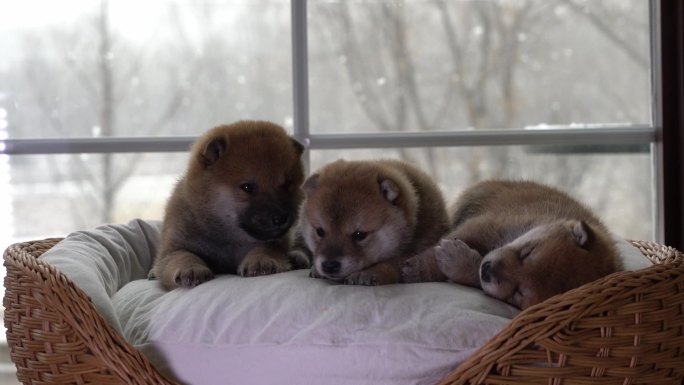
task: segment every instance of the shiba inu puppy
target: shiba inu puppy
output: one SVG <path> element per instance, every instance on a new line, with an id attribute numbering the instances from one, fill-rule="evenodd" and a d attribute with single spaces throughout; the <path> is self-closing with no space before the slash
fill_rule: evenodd
<path id="1" fill-rule="evenodd" d="M 448 231 L 448 218 L 441 192 L 427 174 L 403 162 L 391 160 L 365 161 L 350 161 L 340 160 L 325 166 L 307 179 L 304 185 L 306 196 L 300 214 L 302 238 L 313 255 L 311 276 L 357 285 L 377 285 L 397 283 L 401 281 L 401 268 L 406 258 L 436 243 Z"/>
<path id="2" fill-rule="evenodd" d="M 159 279 L 163 287 L 170 290 L 176 287 L 193 287 L 213 278 L 215 274 L 234 273 L 244 276 L 255 276 L 288 271 L 291 267 L 288 255 L 290 228 L 297 218 L 299 206 L 303 198 L 301 186 L 305 177 L 301 157 L 304 147 L 285 132 L 280 126 L 264 121 L 243 121 L 213 128 L 197 140 L 192 149 L 186 173 L 177 184 L 167 204 L 161 232 L 160 247 L 149 277 Z"/>
<path id="3" fill-rule="evenodd" d="M 486 181 L 477 184 L 464 191 L 450 210 L 452 231 L 435 246 L 408 260 L 403 270 L 404 279 L 408 282 L 435 281 L 449 281 L 482 288 L 488 294 L 520 308 L 525 308 L 558 294 L 622 269 L 615 244 L 608 231 L 595 214 L 565 193 L 554 188 L 532 182 L 512 181 Z"/>

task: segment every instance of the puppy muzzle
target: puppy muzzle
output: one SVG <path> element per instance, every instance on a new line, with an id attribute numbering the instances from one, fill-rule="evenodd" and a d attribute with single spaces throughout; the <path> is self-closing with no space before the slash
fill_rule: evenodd
<path id="1" fill-rule="evenodd" d="M 254 210 L 247 213 L 245 217 L 241 218 L 240 225 L 243 230 L 252 237 L 257 239 L 266 241 L 279 238 L 285 235 L 294 222 L 295 216 L 283 210 L 270 210 L 258 211 Z"/>
<path id="2" fill-rule="evenodd" d="M 482 282 L 488 283 L 492 281 L 494 272 L 494 267 L 492 262 L 490 261 L 485 261 L 481 264 L 480 271 L 480 277 Z"/>

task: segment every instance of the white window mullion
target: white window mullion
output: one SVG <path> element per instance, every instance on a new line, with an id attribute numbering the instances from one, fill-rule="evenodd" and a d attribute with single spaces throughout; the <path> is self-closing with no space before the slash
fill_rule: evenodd
<path id="1" fill-rule="evenodd" d="M 656 142 L 656 130 L 650 126 L 597 126 L 590 128 L 511 129 L 490 129 L 439 131 L 323 134 L 295 133 L 298 138 L 307 141 L 310 149 L 390 148 L 457 146 L 536 145 L 623 145 L 648 144 Z M 0 154 L 18 155 L 23 154 L 111 153 L 162 152 L 186 152 L 197 137 L 107 137 L 85 138 L 33 139 L 13 139 L 0 141 Z"/>
<path id="2" fill-rule="evenodd" d="M 662 103 L 662 89 L 661 56 L 662 54 L 660 25 L 660 0 L 651 0 L 649 3 L 650 20 L 651 58 L 651 116 L 652 124 L 656 133 L 656 138 L 652 147 L 652 155 L 653 167 L 652 171 L 653 179 L 653 218 L 655 226 L 655 234 L 657 242 L 664 243 L 664 214 L 665 210 L 664 203 L 664 177 L 662 137 L 663 124 Z"/>
<path id="3" fill-rule="evenodd" d="M 184 152 L 189 150 L 196 137 L 182 136 L 175 137 L 104 137 L 82 138 L 24 139 L 12 139 L 0 141 L 0 154 L 19 155 L 97 153 L 131 153 L 154 152 Z"/>
<path id="4" fill-rule="evenodd" d="M 523 145 L 622 145 L 649 144 L 655 141 L 655 129 L 650 126 L 626 126 L 618 127 L 610 125 L 605 127 L 595 126 L 591 128 L 514 129 L 486 129 L 442 131 L 363 133 L 335 134 L 314 134 L 310 135 L 311 148 L 316 149 L 375 148 L 457 146 L 461 147 L 476 146 Z"/>
<path id="5" fill-rule="evenodd" d="M 308 70 L 307 11 L 307 0 L 291 0 L 292 65 L 293 77 L 293 132 L 295 137 L 301 141 L 308 147 L 310 134 L 309 127 Z M 304 161 L 307 169 L 310 163 L 309 152 L 306 152 Z"/>

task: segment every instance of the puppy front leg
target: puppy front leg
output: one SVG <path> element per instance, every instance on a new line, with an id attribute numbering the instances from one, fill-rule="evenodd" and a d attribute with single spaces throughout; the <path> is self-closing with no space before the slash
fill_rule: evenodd
<path id="1" fill-rule="evenodd" d="M 293 270 L 306 269 L 311 268 L 311 256 L 303 250 L 291 250 L 287 255 L 289 261 Z"/>
<path id="2" fill-rule="evenodd" d="M 405 283 L 428 282 L 439 282 L 447 280 L 447 278 L 437 266 L 436 253 L 437 246 L 429 248 L 418 254 L 407 259 L 402 269 L 402 279 Z"/>
<path id="3" fill-rule="evenodd" d="M 392 259 L 374 264 L 368 268 L 351 274 L 345 278 L 345 284 L 350 285 L 360 285 L 371 286 L 391 284 L 395 284 L 401 282 L 401 266 L 405 258 L 392 258 Z"/>
<path id="4" fill-rule="evenodd" d="M 438 269 L 452 282 L 479 288 L 480 287 L 479 270 L 483 257 L 475 250 L 471 248 L 463 241 L 456 239 L 450 239 L 446 238 L 441 240 L 435 248 L 434 256 Z"/>
<path id="5" fill-rule="evenodd" d="M 251 277 L 273 274 L 291 270 L 291 265 L 287 256 L 282 252 L 274 247 L 262 246 L 257 246 L 248 252 L 248 253 L 237 268 L 237 273 L 244 277 Z"/>
<path id="6" fill-rule="evenodd" d="M 177 250 L 158 257 L 150 273 L 150 278 L 157 278 L 166 290 L 171 290 L 177 287 L 186 287 L 191 288 L 214 278 L 214 274 L 200 257 L 189 251 L 185 250 Z"/>

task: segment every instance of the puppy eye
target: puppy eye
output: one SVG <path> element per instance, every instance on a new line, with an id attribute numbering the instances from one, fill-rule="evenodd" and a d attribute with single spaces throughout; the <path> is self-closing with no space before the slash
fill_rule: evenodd
<path id="1" fill-rule="evenodd" d="M 291 189 L 292 185 L 292 183 L 288 181 L 286 181 L 279 187 L 283 190 L 289 191 Z"/>
<path id="2" fill-rule="evenodd" d="M 251 194 L 255 192 L 256 186 L 254 183 L 251 183 L 247 182 L 249 183 L 244 183 L 240 184 L 239 188 L 243 191 L 249 194 Z"/>
<path id="3" fill-rule="evenodd" d="M 354 242 L 359 242 L 364 240 L 367 236 L 369 234 L 366 232 L 359 231 L 355 231 L 352 235 L 352 240 L 356 241 Z"/>
<path id="4" fill-rule="evenodd" d="M 316 227 L 316 233 L 320 238 L 324 237 L 325 233 L 325 232 L 322 228 L 318 227 L 317 229 Z"/>
<path id="5" fill-rule="evenodd" d="M 514 304 L 512 305 L 520 307 L 522 306 L 522 302 L 523 296 L 521 291 L 519 290 L 521 289 L 517 289 L 509 301 L 509 303 Z"/>
<path id="6" fill-rule="evenodd" d="M 534 249 L 535 248 L 527 248 L 525 249 L 524 249 L 520 252 L 519 257 L 520 260 L 524 260 L 531 254 Z"/>

